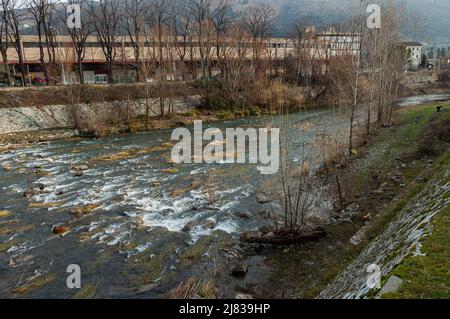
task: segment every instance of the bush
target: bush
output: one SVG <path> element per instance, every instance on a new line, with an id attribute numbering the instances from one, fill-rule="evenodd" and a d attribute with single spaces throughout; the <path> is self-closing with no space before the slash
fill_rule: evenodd
<path id="1" fill-rule="evenodd" d="M 183 115 L 187 117 L 193 117 L 197 116 L 197 113 L 194 111 L 190 111 L 183 114 Z"/>
<path id="2" fill-rule="evenodd" d="M 418 152 L 417 152 L 420 157 L 432 157 L 436 156 L 438 152 L 437 151 L 434 147 L 435 146 L 425 143 L 420 143 L 418 147 Z"/>
<path id="3" fill-rule="evenodd" d="M 261 116 L 261 109 L 259 107 L 255 106 L 251 108 L 250 107 L 249 114 L 251 116 Z"/>
<path id="4" fill-rule="evenodd" d="M 227 110 L 223 110 L 216 113 L 217 117 L 222 120 L 226 120 L 233 119 L 235 117 L 233 113 L 231 111 Z"/>
<path id="5" fill-rule="evenodd" d="M 446 112 L 442 112 L 434 115 L 422 130 L 420 133 L 420 141 L 417 152 L 419 156 L 426 157 L 430 157 L 437 156 L 446 149 L 446 144 L 450 143 L 450 115 Z"/>

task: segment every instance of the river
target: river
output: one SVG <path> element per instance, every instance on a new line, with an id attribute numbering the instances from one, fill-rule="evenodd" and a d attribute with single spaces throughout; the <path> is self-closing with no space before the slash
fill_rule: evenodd
<path id="1" fill-rule="evenodd" d="M 84 297 L 121 298 L 163 298 L 183 280 L 191 276 L 207 276 L 227 254 L 239 254 L 239 235 L 241 231 L 266 225 L 267 221 L 261 213 L 267 207 L 256 200 L 259 187 L 273 176 L 261 176 L 254 164 L 194 164 L 172 165 L 168 160 L 172 144 L 170 130 L 122 135 L 98 139 L 80 139 L 44 143 L 0 153 L 0 211 L 8 212 L 0 219 L 0 298 L 61 298 Z M 310 144 L 315 135 L 344 136 L 347 125 L 346 117 L 332 110 L 321 110 L 290 115 L 290 121 L 296 127 L 309 127 L 291 143 L 294 150 L 304 143 Z M 279 125 L 280 117 L 261 117 L 205 124 L 203 128 L 214 127 L 224 130 L 231 127 L 262 127 Z M 72 264 L 80 265 L 82 275 L 83 292 L 66 288 L 67 267 Z M 63 236 L 52 233 L 53 226 L 65 226 L 68 230 Z M 247 280 L 263 281 L 267 274 L 249 274 Z M 88 168 L 80 175 L 69 168 L 85 164 Z M 299 161 L 294 152 L 291 161 Z M 107 158 L 117 154 L 119 158 Z"/>

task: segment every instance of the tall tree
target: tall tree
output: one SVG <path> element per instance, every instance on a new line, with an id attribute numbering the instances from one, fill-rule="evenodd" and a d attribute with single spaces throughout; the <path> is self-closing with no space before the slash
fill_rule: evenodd
<path id="1" fill-rule="evenodd" d="M 148 18 L 152 27 L 156 34 L 156 44 L 157 48 L 156 57 L 158 62 L 159 72 L 160 115 L 163 120 L 165 113 L 166 87 L 168 68 L 168 62 L 165 55 L 167 52 L 167 39 L 170 39 L 170 28 L 171 16 L 170 14 L 171 4 L 170 0 L 152 0 L 149 12 L 151 13 Z"/>
<path id="2" fill-rule="evenodd" d="M 240 19 L 245 28 L 252 35 L 252 67 L 255 73 L 260 72 L 261 62 L 261 57 L 267 44 L 267 41 L 272 34 L 275 15 L 275 10 L 270 6 L 266 4 L 253 4 L 246 7 L 239 12 Z"/>
<path id="3" fill-rule="evenodd" d="M 66 22 L 65 24 L 68 32 L 70 36 L 73 48 L 76 61 L 77 69 L 77 76 L 80 83 L 83 84 L 85 83 L 83 71 L 83 61 L 85 57 L 87 40 L 89 36 L 93 33 L 94 27 L 92 22 L 91 17 L 88 13 L 87 3 L 86 5 L 87 0 L 69 0 L 67 4 L 70 5 L 77 3 L 80 7 L 81 19 L 80 24 L 80 28 L 71 28 Z M 67 19 L 67 5 L 65 13 L 64 19 Z"/>
<path id="4" fill-rule="evenodd" d="M 149 2 L 146 0 L 125 0 L 124 9 L 123 20 L 123 27 L 127 34 L 134 52 L 134 56 L 136 68 L 136 81 L 139 82 L 140 81 L 139 66 L 141 47 L 142 42 L 140 37 L 143 37 L 145 26 L 145 21 L 146 13 L 149 8 Z"/>
<path id="5" fill-rule="evenodd" d="M 6 74 L 8 83 L 10 85 L 12 85 L 12 81 L 8 61 L 8 53 L 10 38 L 10 32 L 8 16 L 9 0 L 1 0 L 0 3 L 1 7 L 0 18 L 0 52 L 2 56 L 2 60 L 4 65 L 4 70 Z"/>
<path id="6" fill-rule="evenodd" d="M 108 82 L 113 84 L 113 66 L 117 53 L 117 47 L 119 27 L 121 16 L 119 9 L 120 4 L 120 0 L 104 0 L 92 1 L 88 1 L 89 13 L 93 22 L 94 28 L 106 60 L 108 67 Z"/>
<path id="7" fill-rule="evenodd" d="M 23 45 L 21 37 L 21 31 L 22 23 L 25 17 L 24 5 L 23 1 L 19 0 L 8 0 L 7 11 L 5 12 L 10 30 L 10 34 L 15 50 L 16 50 L 19 62 L 18 64 L 21 75 L 21 81 L 23 86 L 27 85 L 30 81 L 24 59 Z"/>
<path id="8" fill-rule="evenodd" d="M 46 20 L 48 19 L 47 15 L 49 3 L 48 0 L 27 0 L 26 4 L 28 12 L 33 16 L 35 24 L 35 29 L 37 33 L 38 40 L 39 54 L 39 58 L 41 69 L 44 74 L 45 80 L 48 85 L 49 82 L 48 65 L 46 60 L 44 44 L 46 36 L 45 32 L 45 28 Z"/>

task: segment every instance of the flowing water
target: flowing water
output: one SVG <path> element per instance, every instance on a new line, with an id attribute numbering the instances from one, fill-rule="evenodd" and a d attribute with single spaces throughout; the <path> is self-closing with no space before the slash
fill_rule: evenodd
<path id="1" fill-rule="evenodd" d="M 186 164 L 173 166 L 170 162 L 171 129 L 145 133 L 123 135 L 93 140 L 84 139 L 43 143 L 0 153 L 0 211 L 5 211 L 0 219 L 0 297 L 66 298 L 75 297 L 155 298 L 163 297 L 182 280 L 190 276 L 201 276 L 217 266 L 218 256 L 233 252 L 241 231 L 262 226 L 267 222 L 260 213 L 266 207 L 255 199 L 260 185 L 274 176 L 261 177 L 254 164 Z M 300 113 L 290 116 L 290 122 L 309 129 L 291 141 L 294 148 L 311 141 L 316 135 L 343 136 L 347 126 L 345 116 L 339 116 L 332 110 Z M 204 124 L 204 128 L 258 127 L 275 126 L 281 121 L 277 116 Z M 67 265 L 76 264 L 82 268 L 82 291 L 68 289 L 66 285 Z M 77 176 L 70 168 L 74 165 L 88 165 L 82 176 Z M 54 226 L 63 226 L 70 230 L 62 236 L 52 232 Z M 264 280 L 262 274 L 254 280 Z"/>
<path id="2" fill-rule="evenodd" d="M 450 99 L 450 93 L 443 93 L 441 94 L 430 94 L 417 96 L 413 96 L 402 99 L 398 104 L 401 106 L 413 106 L 431 102 L 439 102 L 446 101 Z"/>

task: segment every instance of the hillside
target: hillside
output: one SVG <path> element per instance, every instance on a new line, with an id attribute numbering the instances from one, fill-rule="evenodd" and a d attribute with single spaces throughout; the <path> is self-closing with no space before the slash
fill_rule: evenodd
<path id="1" fill-rule="evenodd" d="M 277 11 L 277 24 L 276 33 L 279 35 L 285 34 L 290 28 L 293 22 L 300 17 L 313 24 L 324 27 L 346 18 L 352 7 L 356 6 L 361 2 L 358 0 L 238 0 L 240 6 L 244 6 L 250 3 L 268 3 L 275 7 Z M 450 43 L 450 34 L 448 31 L 450 28 L 450 0 L 394 0 L 395 2 L 404 4 L 405 10 L 411 12 L 406 15 L 409 18 L 419 17 L 419 28 L 415 35 L 405 34 L 405 38 L 412 37 L 428 43 L 441 44 L 446 44 Z"/>

